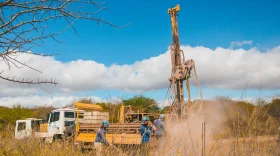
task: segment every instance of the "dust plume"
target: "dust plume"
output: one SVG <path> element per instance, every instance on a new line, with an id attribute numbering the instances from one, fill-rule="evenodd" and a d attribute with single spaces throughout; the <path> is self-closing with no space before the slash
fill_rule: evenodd
<path id="1" fill-rule="evenodd" d="M 225 122 L 226 122 L 225 116 L 228 114 L 227 111 L 231 103 L 231 101 L 223 99 L 224 100 L 204 101 L 202 109 L 198 112 L 196 112 L 195 109 L 189 110 L 189 114 L 187 119 L 182 121 L 172 121 L 168 120 L 166 124 L 167 132 L 166 136 L 164 137 L 162 142 L 158 143 L 156 155 L 160 154 L 161 155 L 201 155 L 202 149 L 202 123 L 205 122 L 206 124 L 205 138 L 206 148 L 211 142 L 215 141 L 215 137 L 216 137 L 223 131 Z"/>

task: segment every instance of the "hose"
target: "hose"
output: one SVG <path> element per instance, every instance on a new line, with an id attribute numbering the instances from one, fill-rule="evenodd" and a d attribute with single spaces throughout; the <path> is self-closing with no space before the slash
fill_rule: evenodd
<path id="1" fill-rule="evenodd" d="M 187 115 L 192 117 L 199 113 L 201 111 L 203 103 L 202 88 L 201 90 L 200 84 L 198 80 L 198 77 L 195 66 L 194 65 L 193 71 L 194 69 L 195 80 L 196 84 L 199 89 L 200 95 L 200 105 L 198 111 L 193 115 L 189 115 L 191 114 L 186 113 Z M 194 107 L 196 104 L 193 105 L 193 106 L 189 108 L 189 109 Z"/>

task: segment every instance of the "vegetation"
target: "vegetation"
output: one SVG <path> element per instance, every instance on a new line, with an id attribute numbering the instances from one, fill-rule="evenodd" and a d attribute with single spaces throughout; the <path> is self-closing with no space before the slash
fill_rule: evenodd
<path id="1" fill-rule="evenodd" d="M 258 102 L 258 105 L 254 105 L 250 103 L 242 101 L 232 101 L 231 99 L 224 97 L 217 97 L 217 100 L 213 101 L 204 101 L 204 109 L 208 109 L 208 107 L 213 107 L 216 109 L 222 109 L 227 117 L 227 122 L 229 127 L 233 129 L 232 121 L 239 118 L 239 126 L 253 124 L 258 123 L 259 127 L 264 122 L 269 122 L 276 123 L 280 122 L 280 98 L 274 98 L 271 102 L 267 103 L 262 102 Z M 43 106 L 32 108 L 25 108 L 19 105 L 18 105 L 11 108 L 0 106 L 0 130 L 9 124 L 14 125 L 16 120 L 28 118 L 38 118 L 45 119 L 47 113 L 56 108 L 49 106 Z M 159 108 L 156 101 L 153 99 L 142 96 L 136 96 L 127 100 L 123 100 L 123 104 L 127 106 L 131 105 L 133 110 L 137 112 L 137 111 L 149 113 L 165 113 L 171 108 L 167 107 L 161 109 Z M 119 110 L 121 104 L 113 104 L 110 102 L 96 102 L 90 98 L 82 98 L 79 102 L 85 103 L 96 104 L 101 106 L 104 110 L 110 114 L 110 122 L 118 122 Z M 252 121 L 253 116 L 258 116 L 258 118 L 253 118 L 259 121 Z M 223 106 L 218 108 L 219 104 Z M 72 105 L 67 106 L 73 106 Z"/>
<path id="2" fill-rule="evenodd" d="M 122 103 L 113 104 L 112 102 L 96 102 L 90 98 L 82 98 L 82 99 L 78 101 L 82 103 L 96 104 L 101 106 L 105 112 L 109 112 L 110 116 L 110 122 L 118 122 L 119 120 L 119 111 L 121 104 L 124 104 L 126 106 L 131 105 L 133 111 L 138 112 L 136 111 L 147 113 L 158 113 L 162 110 L 157 106 L 157 102 L 153 99 L 142 96 L 135 96 L 133 97 L 122 101 Z"/>
<path id="3" fill-rule="evenodd" d="M 280 155 L 275 139 L 277 135 L 277 129 L 279 125 L 279 116 L 280 100 L 276 98 L 267 103 L 260 100 L 255 104 L 242 101 L 234 101 L 228 98 L 220 97 L 215 100 L 209 101 L 204 101 L 204 105 L 201 113 L 208 118 L 213 118 L 213 116 L 207 116 L 207 112 L 217 113 L 218 111 L 222 116 L 223 124 L 214 128 L 208 123 L 206 134 L 207 140 L 205 152 L 209 155 Z M 13 136 L 14 129 L 13 125 L 15 120 L 30 117 L 38 117 L 42 118 L 46 114 L 45 109 L 54 109 L 50 107 L 24 108 L 20 106 L 16 106 L 12 108 L 0 107 L 1 112 L 0 119 L 2 128 L 0 134 L 1 143 L 0 144 L 0 155 L 32 155 L 53 155 L 54 150 L 57 155 L 94 155 L 95 150 L 86 151 L 76 150 L 72 141 L 58 142 L 51 144 L 43 144 L 38 140 L 32 138 L 25 140 L 15 140 Z M 155 150 L 150 150 L 150 152 L 159 152 L 154 155 L 201 155 L 201 135 L 199 130 L 195 132 L 195 130 L 188 126 L 192 126 L 192 120 L 198 119 L 194 117 L 186 123 L 171 123 L 168 129 L 174 132 L 167 135 L 162 146 Z M 124 105 L 132 105 L 135 111 L 152 111 L 144 107 L 149 107 L 143 101 L 150 102 L 152 106 L 155 101 L 149 98 L 143 97 L 134 97 L 124 101 Z M 105 149 L 104 151 L 106 155 L 120 155 L 125 152 L 128 155 L 141 155 L 141 151 L 139 147 L 134 148 L 128 147 L 117 147 L 113 146 Z M 117 117 L 120 104 L 114 104 L 107 102 L 97 104 L 103 107 L 105 111 L 109 111 L 114 117 L 109 119 L 115 122 L 118 120 Z M 82 99 L 81 102 L 91 103 L 95 103 L 92 99 Z M 160 111 L 157 107 L 154 112 Z M 162 112 L 169 109 L 164 108 Z M 195 136 L 198 131 L 198 137 Z"/>
<path id="4" fill-rule="evenodd" d="M 0 106 L 0 130 L 4 128 L 5 126 L 10 125 L 14 125 L 16 121 L 17 120 L 29 118 L 36 118 L 45 119 L 47 114 L 52 110 L 56 108 L 49 106 L 43 106 L 32 108 L 25 108 L 19 105 L 18 105 L 11 108 Z M 134 97 L 123 101 L 124 105 L 132 105 L 133 110 L 137 111 L 138 110 L 141 112 L 157 113 L 161 110 L 160 109 L 157 105 L 156 101 L 150 98 L 147 98 L 143 96 L 137 97 L 139 96 Z M 110 116 L 110 122 L 118 122 L 119 111 L 121 104 L 114 104 L 110 102 L 96 102 L 90 98 L 83 98 L 78 102 L 101 105 L 100 106 L 105 110 L 103 111 L 109 112 Z M 73 104 L 72 104 L 71 104 L 66 107 L 73 106 Z"/>
<path id="5" fill-rule="evenodd" d="M 123 100 L 123 104 L 127 106 L 130 105 L 131 105 L 133 110 L 136 111 L 144 112 L 149 113 L 158 113 L 160 112 L 160 108 L 158 107 L 157 103 L 154 99 L 145 97 L 143 96 L 135 96 L 135 97 L 125 100 Z"/>
<path id="6" fill-rule="evenodd" d="M 266 105 L 265 106 L 266 111 L 267 109 L 268 114 L 275 118 L 276 120 L 280 122 L 280 99 L 278 98 L 274 98 L 271 103 L 270 103 Z"/>
<path id="7" fill-rule="evenodd" d="M 38 118 L 45 119 L 47 113 L 48 113 L 55 108 L 54 107 L 48 106 L 43 106 L 32 108 L 26 108 L 22 107 L 19 105 L 18 105 L 11 108 L 0 106 L 0 112 L 1 110 L 0 117 L 0 131 L 3 130 L 4 127 L 8 125 L 14 125 L 16 121 L 17 120 L 29 118 Z"/>

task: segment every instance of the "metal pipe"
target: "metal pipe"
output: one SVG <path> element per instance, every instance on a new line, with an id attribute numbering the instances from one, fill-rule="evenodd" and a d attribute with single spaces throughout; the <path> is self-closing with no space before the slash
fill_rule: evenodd
<path id="1" fill-rule="evenodd" d="M 206 129 L 205 122 L 204 123 L 204 148 L 203 146 L 204 153 L 203 151 L 204 155 L 205 156 L 205 152 L 206 144 L 206 137 L 205 133 Z"/>
<path id="2" fill-rule="evenodd" d="M 204 129 L 203 131 L 204 127 L 203 122 L 202 124 L 202 135 L 201 136 L 202 140 L 201 144 L 202 142 L 201 146 L 202 152 L 201 150 L 201 155 L 204 156 L 203 143 L 204 143 L 203 139 L 204 141 Z"/>

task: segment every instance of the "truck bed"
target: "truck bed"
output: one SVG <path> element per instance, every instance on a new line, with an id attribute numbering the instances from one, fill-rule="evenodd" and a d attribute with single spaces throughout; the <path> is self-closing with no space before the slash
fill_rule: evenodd
<path id="1" fill-rule="evenodd" d="M 141 124 L 139 123 L 126 123 L 122 124 L 118 123 L 113 123 L 115 124 L 110 124 L 110 125 L 107 129 L 106 138 L 110 143 L 117 144 L 140 144 L 141 142 L 141 136 L 139 131 Z M 80 124 L 79 130 L 78 134 L 76 138 L 76 142 L 83 142 L 92 143 L 94 142 L 96 137 L 96 133 L 99 129 L 100 128 L 100 124 Z"/>
<path id="2" fill-rule="evenodd" d="M 107 133 L 109 134 L 124 133 L 131 134 L 135 134 L 139 133 L 139 131 L 141 124 L 139 123 L 126 123 L 122 124 L 118 123 L 113 123 L 115 124 L 110 124 L 110 125 L 107 129 Z M 97 132 L 100 127 L 100 124 L 80 124 L 79 132 Z"/>
<path id="3" fill-rule="evenodd" d="M 35 138 L 47 138 L 48 136 L 48 132 L 35 132 Z"/>
<path id="4" fill-rule="evenodd" d="M 40 126 L 40 132 L 47 132 L 48 127 L 48 123 L 41 123 Z"/>

